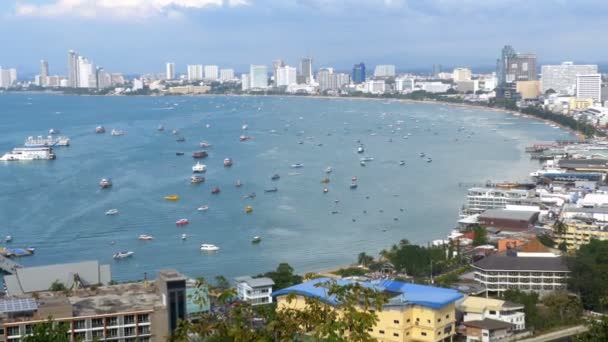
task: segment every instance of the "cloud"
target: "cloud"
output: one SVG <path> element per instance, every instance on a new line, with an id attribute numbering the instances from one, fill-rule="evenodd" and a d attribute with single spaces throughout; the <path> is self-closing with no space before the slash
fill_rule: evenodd
<path id="1" fill-rule="evenodd" d="M 157 16 L 178 17 L 185 11 L 191 9 L 200 9 L 224 7 L 236 7 L 249 5 L 249 0 L 51 0 L 48 4 L 34 4 L 24 1 L 17 3 L 15 7 L 15 15 L 19 16 L 40 17 L 55 17 L 66 16 L 90 18 L 101 17 L 128 18 L 136 18 Z"/>

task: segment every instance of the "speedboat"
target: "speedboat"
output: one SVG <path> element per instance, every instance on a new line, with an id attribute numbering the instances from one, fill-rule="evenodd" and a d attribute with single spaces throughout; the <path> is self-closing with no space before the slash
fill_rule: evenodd
<path id="1" fill-rule="evenodd" d="M 196 210 L 201 211 L 206 211 L 210 208 L 207 205 L 203 205 L 201 206 Z"/>
<path id="2" fill-rule="evenodd" d="M 48 134 L 50 135 L 59 134 L 60 132 L 61 131 L 52 128 L 50 130 L 49 128 Z"/>
<path id="3" fill-rule="evenodd" d="M 362 166 L 366 166 L 366 162 L 362 160 L 360 162 L 361 167 Z"/>
<path id="4" fill-rule="evenodd" d="M 176 142 L 184 142 L 185 140 L 185 138 L 183 137 L 178 137 L 176 140 Z"/>
<path id="5" fill-rule="evenodd" d="M 179 200 L 179 196 L 177 195 L 169 195 L 164 197 L 165 200 L 175 201 Z"/>
<path id="6" fill-rule="evenodd" d="M 251 137 L 245 135 L 241 135 L 239 138 L 240 141 L 243 142 L 251 139 Z"/>
<path id="7" fill-rule="evenodd" d="M 125 133 L 124 132 L 120 130 L 112 129 L 111 134 L 113 136 L 121 136 Z"/>
<path id="8" fill-rule="evenodd" d="M 223 162 L 224 167 L 231 167 L 233 164 L 232 160 L 229 158 L 225 158 Z"/>
<path id="9" fill-rule="evenodd" d="M 178 156 L 182 156 L 186 153 L 182 152 L 176 152 L 176 155 Z"/>
<path id="10" fill-rule="evenodd" d="M 208 156 L 208 153 L 205 151 L 197 151 L 199 152 L 194 152 L 192 155 L 193 158 L 197 159 L 204 158 Z"/>
<path id="11" fill-rule="evenodd" d="M 110 178 L 104 178 L 100 180 L 99 185 L 102 189 L 108 188 L 112 186 L 113 184 Z"/>
<path id="12" fill-rule="evenodd" d="M 172 134 L 175 135 L 177 135 L 179 132 L 179 130 L 175 129 L 173 131 L 172 129 Z"/>
<path id="13" fill-rule="evenodd" d="M 195 173 L 204 173 L 207 169 L 206 165 L 202 164 L 199 162 L 198 162 L 192 167 L 192 171 Z"/>
<path id="14" fill-rule="evenodd" d="M 160 131 L 164 131 L 164 127 L 162 124 L 158 126 L 157 130 Z"/>
<path id="15" fill-rule="evenodd" d="M 205 141 L 202 142 L 200 142 L 199 145 L 201 148 L 208 148 L 212 146 L 211 144 Z"/>
<path id="16" fill-rule="evenodd" d="M 238 179 L 235 183 L 236 188 L 237 187 L 241 187 L 242 186 L 242 182 L 239 180 Z"/>
<path id="17" fill-rule="evenodd" d="M 319 182 L 326 184 L 330 182 L 330 179 L 328 178 L 324 178 Z"/>
<path id="18" fill-rule="evenodd" d="M 212 194 L 219 194 L 221 190 L 220 189 L 220 188 L 216 186 L 217 187 L 214 187 L 211 191 Z"/>
<path id="19" fill-rule="evenodd" d="M 247 124 L 243 124 L 242 126 L 242 130 L 247 130 L 248 129 L 248 125 Z"/>
<path id="20" fill-rule="evenodd" d="M 119 213 L 118 209 L 110 209 L 104 213 L 106 214 L 104 215 L 115 215 Z"/>
<path id="21" fill-rule="evenodd" d="M 354 182 L 358 181 L 357 180 L 357 178 L 358 177 L 355 176 L 351 177 L 351 181 Z"/>
<path id="22" fill-rule="evenodd" d="M 329 191 L 329 189 L 328 188 L 324 188 L 323 191 L 323 193 L 328 193 Z"/>
<path id="23" fill-rule="evenodd" d="M 333 170 L 331 166 L 328 166 L 325 170 L 324 172 L 329 174 L 329 172 L 330 174 Z"/>
<path id="24" fill-rule="evenodd" d="M 278 190 L 278 188 L 276 187 L 272 187 L 274 188 L 265 189 L 264 192 L 268 193 L 273 192 L 277 192 Z"/>
<path id="25" fill-rule="evenodd" d="M 147 241 L 155 239 L 152 236 L 144 234 L 142 234 L 138 236 L 138 240 Z"/>
<path id="26" fill-rule="evenodd" d="M 115 259 L 122 259 L 130 257 L 134 255 L 134 252 L 132 251 L 127 251 L 123 252 L 119 252 L 114 254 L 113 257 Z"/>
<path id="27" fill-rule="evenodd" d="M 364 149 L 361 145 L 359 148 L 358 146 L 357 153 L 364 153 L 365 150 Z"/>
<path id="28" fill-rule="evenodd" d="M 432 161 L 433 160 L 429 157 L 427 160 L 427 163 L 431 163 Z"/>
<path id="29" fill-rule="evenodd" d="M 181 235 L 181 239 L 184 240 L 186 240 L 188 236 L 187 237 L 187 233 L 186 235 L 185 233 Z"/>
<path id="30" fill-rule="evenodd" d="M 399 163 L 399 165 L 403 166 L 404 164 L 405 166 L 405 161 L 401 160 Z"/>
<path id="31" fill-rule="evenodd" d="M 271 178 L 271 180 L 276 180 L 280 179 L 280 175 L 278 174 L 274 174 Z"/>
<path id="32" fill-rule="evenodd" d="M 201 244 L 200 249 L 202 251 L 218 251 L 220 248 L 218 246 L 211 244 Z"/>
<path id="33" fill-rule="evenodd" d="M 251 242 L 254 244 L 260 243 L 262 241 L 261 237 L 257 236 L 255 236 L 253 237 Z"/>
<path id="34" fill-rule="evenodd" d="M 302 168 L 304 165 L 300 163 L 294 163 L 296 164 L 292 164 L 291 167 L 292 168 Z"/>
<path id="35" fill-rule="evenodd" d="M 245 208 L 245 212 L 247 213 L 251 213 L 253 210 L 252 206 L 248 206 Z"/>
<path id="36" fill-rule="evenodd" d="M 199 176 L 193 175 L 195 176 L 191 176 L 190 182 L 192 183 L 190 184 L 197 184 L 201 183 L 205 181 L 205 178 L 201 176 Z"/>
<path id="37" fill-rule="evenodd" d="M 375 160 L 374 159 L 373 157 L 372 157 L 364 157 L 359 160 L 366 162 Z"/>
<path id="38" fill-rule="evenodd" d="M 419 154 L 421 158 L 425 157 L 425 153 L 423 152 L 422 152 Z"/>
<path id="39" fill-rule="evenodd" d="M 355 183 L 351 183 L 350 185 L 350 189 L 355 189 L 359 186 Z"/>
<path id="40" fill-rule="evenodd" d="M 244 195 L 244 199 L 252 199 L 256 197 L 256 193 L 254 192 L 253 192 L 249 194 L 245 196 Z"/>
<path id="41" fill-rule="evenodd" d="M 189 220 L 185 218 L 181 218 L 183 219 L 180 219 L 176 221 L 176 225 L 181 226 L 189 224 Z"/>
<path id="42" fill-rule="evenodd" d="M 12 242 L 13 239 L 11 235 L 7 235 L 5 238 L 5 242 L 10 243 L 8 242 Z"/>
<path id="43" fill-rule="evenodd" d="M 105 128 L 102 126 L 97 126 L 95 130 L 95 133 L 100 134 L 106 133 L 105 132 Z"/>

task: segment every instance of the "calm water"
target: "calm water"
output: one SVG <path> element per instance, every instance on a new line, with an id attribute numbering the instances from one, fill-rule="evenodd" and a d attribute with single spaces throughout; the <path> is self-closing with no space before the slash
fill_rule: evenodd
<path id="1" fill-rule="evenodd" d="M 523 180 L 536 165 L 522 152 L 525 144 L 572 137 L 567 133 L 534 121 L 497 112 L 433 105 L 374 101 L 265 97 L 78 97 L 22 94 L 0 96 L 0 152 L 21 145 L 28 135 L 44 135 L 52 127 L 73 139 L 70 148 L 56 148 L 57 161 L 0 164 L 0 235 L 12 234 L 14 247 L 36 246 L 36 255 L 18 260 L 26 266 L 94 259 L 111 264 L 114 279 L 139 279 L 162 268 L 175 268 L 187 274 L 205 276 L 254 274 L 275 268 L 278 263 L 286 260 L 300 272 L 322 269 L 352 262 L 361 250 L 373 254 L 403 238 L 420 243 L 444 237 L 455 224 L 459 207 L 464 203 L 466 190 L 458 184 L 490 180 Z M 208 167 L 205 184 L 191 186 L 189 179 L 195 161 L 189 156 L 203 139 L 213 144 L 204 162 Z M 365 145 L 366 155 L 376 159 L 360 167 L 357 140 Z M 199 251 L 201 242 L 217 244 L 222 250 L 210 255 Z M 114 252 L 134 250 L 134 258 L 115 262 L 111 257 Z M 325 167 L 333 166 L 328 194 L 322 194 Z M 115 186 L 107 191 L 98 188 L 101 177 L 112 177 Z M 186 142 L 176 142 L 170 130 L 179 129 Z M 176 229 L 175 220 L 188 217 L 190 225 Z M 136 239 L 139 234 L 153 235 L 156 239 L 147 243 Z M 172 193 L 182 196 L 178 202 L 165 201 L 163 197 Z M 224 168 L 221 161 L 228 156 L 234 160 L 233 168 Z M 101 123 L 109 131 L 101 136 L 92 132 Z M 124 130 L 125 136 L 111 137 L 109 132 L 112 128 Z M 349 190 L 352 175 L 358 177 L 359 189 Z M 257 234 L 264 239 L 260 245 L 251 245 L 250 239 Z M 103 215 L 110 207 L 121 210 L 118 216 Z M 242 133 L 254 137 L 248 142 L 238 142 Z M 209 194 L 214 185 L 223 189 L 220 195 Z M 432 164 L 418 156 L 422 151 L 432 158 Z M 263 189 L 278 186 L 277 193 L 264 193 Z M 292 163 L 304 163 L 303 169 L 290 169 Z M 275 172 L 281 175 L 280 181 L 269 180 Z M 207 212 L 196 211 L 203 204 L 210 206 Z M 167 128 L 163 133 L 155 130 L 160 123 Z M 238 189 L 233 184 L 238 178 L 244 185 Z M 251 214 L 244 213 L 247 205 L 254 206 Z M 255 191 L 255 200 L 242 198 Z M 183 232 L 190 236 L 185 242 L 179 238 Z M 177 157 L 175 151 L 186 151 L 186 156 Z M 242 124 L 249 124 L 248 132 L 241 131 Z"/>

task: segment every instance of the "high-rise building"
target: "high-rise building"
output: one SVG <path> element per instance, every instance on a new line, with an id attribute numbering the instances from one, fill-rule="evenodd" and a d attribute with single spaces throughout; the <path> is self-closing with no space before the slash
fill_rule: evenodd
<path id="1" fill-rule="evenodd" d="M 273 79 L 276 87 L 277 85 L 277 77 L 278 69 L 285 66 L 285 64 L 283 60 L 279 59 L 273 61 Z"/>
<path id="2" fill-rule="evenodd" d="M 187 68 L 187 77 L 189 81 L 198 81 L 203 80 L 203 65 L 198 64 L 200 65 L 188 65 Z"/>
<path id="3" fill-rule="evenodd" d="M 527 54 L 519 53 L 507 59 L 507 65 L 505 79 L 506 83 L 513 83 L 519 81 L 530 81 L 537 80 L 536 63 L 536 54 Z"/>
<path id="4" fill-rule="evenodd" d="M 515 57 L 516 54 L 514 49 L 509 45 L 505 45 L 502 50 L 500 59 L 497 60 L 497 68 L 496 72 L 498 80 L 498 85 L 501 86 L 506 83 L 506 75 L 508 60 L 510 58 Z"/>
<path id="5" fill-rule="evenodd" d="M 250 89 L 251 84 L 250 75 L 248 74 L 242 74 L 241 77 L 241 86 L 243 91 L 246 91 Z"/>
<path id="6" fill-rule="evenodd" d="M 165 78 L 168 80 L 174 80 L 176 75 L 175 68 L 175 63 L 169 62 L 166 64 Z"/>
<path id="7" fill-rule="evenodd" d="M 41 60 L 40 65 L 40 81 L 39 85 L 43 87 L 47 86 L 48 84 L 49 69 L 49 65 L 47 61 L 43 60 Z"/>
<path id="8" fill-rule="evenodd" d="M 11 78 L 9 69 L 4 69 L 0 67 L 0 88 L 7 88 L 11 85 L 11 81 L 10 78 Z"/>
<path id="9" fill-rule="evenodd" d="M 264 89 L 268 88 L 268 71 L 266 65 L 250 65 L 250 71 L 249 75 L 250 79 L 250 87 L 253 89 Z"/>
<path id="10" fill-rule="evenodd" d="M 434 64 L 432 70 L 432 77 L 436 79 L 439 78 L 439 75 L 442 71 L 442 66 L 439 64 Z"/>
<path id="11" fill-rule="evenodd" d="M 216 65 L 205 65 L 204 68 L 204 79 L 214 81 L 218 79 L 219 77 L 219 67 Z"/>
<path id="12" fill-rule="evenodd" d="M 301 59 L 300 68 L 300 75 L 306 80 L 305 82 L 306 84 L 310 84 L 314 82 L 313 69 L 313 61 L 312 57 L 305 57 Z"/>
<path id="13" fill-rule="evenodd" d="M 75 88 L 79 87 L 80 82 L 79 81 L 79 71 L 78 69 L 79 65 L 78 58 L 78 54 L 73 50 L 68 51 L 68 87 Z"/>
<path id="14" fill-rule="evenodd" d="M 374 77 L 394 77 L 396 73 L 395 69 L 395 65 L 377 65 L 375 68 L 374 73 Z"/>
<path id="15" fill-rule="evenodd" d="M 285 65 L 281 67 L 277 68 L 276 73 L 275 85 L 278 87 L 283 86 L 288 86 L 297 83 L 297 72 L 296 68 Z"/>
<path id="16" fill-rule="evenodd" d="M 466 81 L 470 81 L 472 77 L 472 73 L 470 69 L 466 68 L 455 68 L 453 71 L 452 79 L 453 77 L 454 82 Z"/>
<path id="17" fill-rule="evenodd" d="M 352 76 L 353 83 L 357 84 L 364 83 L 366 79 L 366 70 L 365 65 L 362 61 L 358 64 L 353 65 Z"/>
<path id="18" fill-rule="evenodd" d="M 576 92 L 577 75 L 585 75 L 598 73 L 598 65 L 577 65 L 572 62 L 564 62 L 559 65 L 542 65 L 541 70 L 542 92 L 544 93 L 551 89 L 558 94 L 567 95 L 574 95 Z"/>
<path id="19" fill-rule="evenodd" d="M 323 92 L 324 91 L 333 89 L 332 79 L 333 73 L 333 71 L 327 68 L 322 68 L 318 71 L 317 75 L 317 79 L 319 86 L 319 91 Z"/>
<path id="20" fill-rule="evenodd" d="M 78 83 L 77 88 L 96 88 L 97 84 L 95 74 L 95 68 L 92 62 L 91 62 L 86 58 L 82 56 L 78 56 Z"/>
<path id="21" fill-rule="evenodd" d="M 415 82 L 413 78 L 408 78 L 400 77 L 395 79 L 395 90 L 399 92 L 409 92 L 413 91 L 415 83 Z"/>
<path id="22" fill-rule="evenodd" d="M 227 81 L 235 79 L 234 70 L 232 69 L 220 69 L 219 73 L 220 75 L 220 77 L 219 77 L 221 81 Z"/>
<path id="23" fill-rule="evenodd" d="M 577 99 L 593 99 L 594 102 L 601 102 L 601 74 L 576 75 L 576 95 Z"/>

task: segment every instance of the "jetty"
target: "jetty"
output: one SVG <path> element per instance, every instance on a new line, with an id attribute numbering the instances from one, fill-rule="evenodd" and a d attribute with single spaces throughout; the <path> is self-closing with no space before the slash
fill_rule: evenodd
<path id="1" fill-rule="evenodd" d="M 15 273 L 16 269 L 21 268 L 23 266 L 10 259 L 2 255 L 0 255 L 0 271 L 1 271 L 7 274 L 11 274 Z"/>

